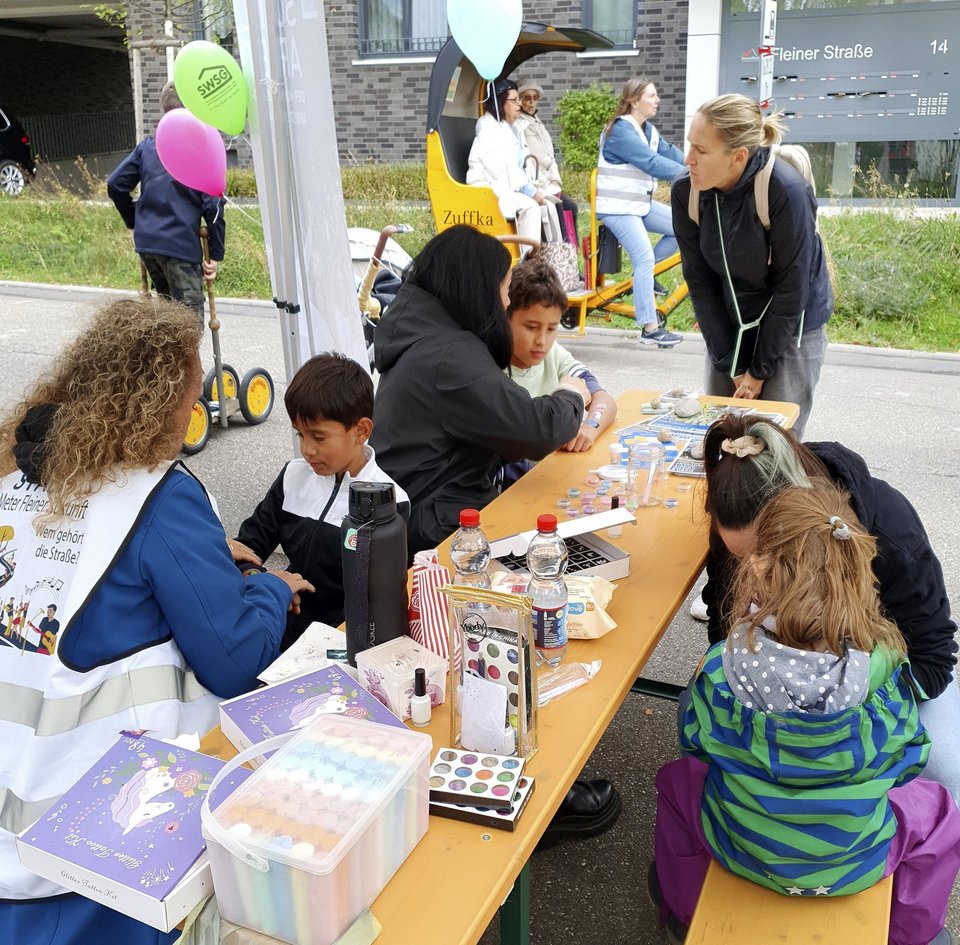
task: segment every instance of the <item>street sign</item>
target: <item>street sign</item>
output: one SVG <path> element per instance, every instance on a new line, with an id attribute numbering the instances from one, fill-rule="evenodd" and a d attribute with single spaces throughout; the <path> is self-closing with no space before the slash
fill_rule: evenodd
<path id="1" fill-rule="evenodd" d="M 772 51 L 761 52 L 760 59 L 760 80 L 758 96 L 760 103 L 763 104 L 767 102 L 772 98 L 773 92 L 774 58 Z"/>
<path id="2" fill-rule="evenodd" d="M 775 45 L 778 7 L 778 0 L 763 0 L 761 23 L 762 36 L 760 45 L 763 47 L 771 47 Z"/>

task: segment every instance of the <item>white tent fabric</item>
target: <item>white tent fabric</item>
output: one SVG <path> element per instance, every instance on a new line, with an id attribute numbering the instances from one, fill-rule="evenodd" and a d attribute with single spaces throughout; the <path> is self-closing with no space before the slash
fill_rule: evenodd
<path id="1" fill-rule="evenodd" d="M 287 380 L 306 359 L 321 351 L 338 350 L 366 366 L 367 362 L 349 248 L 338 158 L 323 5 L 321 0 L 235 0 L 234 9 L 243 70 L 250 94 L 249 117 L 251 139 L 271 282 L 278 306 Z"/>

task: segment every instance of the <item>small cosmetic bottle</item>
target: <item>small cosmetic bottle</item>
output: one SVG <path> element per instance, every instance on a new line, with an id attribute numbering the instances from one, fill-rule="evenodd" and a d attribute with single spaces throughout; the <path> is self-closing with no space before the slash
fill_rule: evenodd
<path id="1" fill-rule="evenodd" d="M 608 537 L 616 539 L 621 537 L 622 533 L 622 528 L 620 524 L 607 528 L 606 533 Z M 611 506 L 611 510 L 615 510 L 619 508 L 620 500 L 618 495 L 613 495 L 610 500 Z"/>
<path id="2" fill-rule="evenodd" d="M 411 720 L 414 725 L 421 727 L 426 726 L 430 723 L 432 710 L 430 697 L 426 693 L 426 677 L 424 668 L 416 668 L 415 673 L 414 695 L 411 699 Z"/>

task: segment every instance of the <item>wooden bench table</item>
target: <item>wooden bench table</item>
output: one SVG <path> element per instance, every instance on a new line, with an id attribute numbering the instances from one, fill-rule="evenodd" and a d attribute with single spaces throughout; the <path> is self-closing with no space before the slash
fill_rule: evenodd
<path id="1" fill-rule="evenodd" d="M 707 524 L 699 488 L 681 492 L 678 487 L 698 480 L 669 476 L 663 494 L 679 500 L 676 508 L 637 509 L 637 525 L 624 525 L 617 545 L 631 553 L 630 577 L 620 580 L 609 610 L 619 627 L 596 641 L 570 641 L 565 661 L 602 660 L 602 669 L 590 683 L 545 706 L 539 713 L 539 750 L 526 769 L 536 780 L 536 787 L 514 833 L 442 818 L 431 818 L 429 830 L 373 904 L 372 911 L 384 928 L 376 945 L 474 945 L 500 909 L 501 945 L 529 944 L 529 859 L 542 835 L 704 566 L 707 550 Z M 641 405 L 657 392 L 632 390 L 618 398 L 618 419 L 588 453 L 556 452 L 482 510 L 482 529 L 491 540 L 535 527 L 537 514 L 557 511 L 556 500 L 571 487 L 583 488 L 588 471 L 609 462 L 609 445 L 617 440 L 615 431 L 642 419 Z M 433 738 L 433 751 L 450 744 L 450 694 L 446 704 L 435 709 L 427 732 Z M 796 405 L 758 401 L 750 405 L 796 418 Z M 234 753 L 215 731 L 205 741 L 205 749 Z M 441 559 L 449 565 L 449 539 L 440 547 Z M 745 406 L 744 402 L 708 397 L 710 401 Z"/>

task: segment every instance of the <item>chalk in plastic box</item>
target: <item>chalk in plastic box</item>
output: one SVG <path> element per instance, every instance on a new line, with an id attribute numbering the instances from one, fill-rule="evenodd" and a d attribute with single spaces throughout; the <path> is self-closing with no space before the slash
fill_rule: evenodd
<path id="1" fill-rule="evenodd" d="M 413 694 L 415 669 L 422 667 L 426 672 L 426 694 L 430 697 L 433 708 L 442 704 L 445 698 L 448 661 L 407 636 L 401 636 L 356 654 L 358 677 L 363 686 L 397 716 L 404 720 L 410 718 L 410 701 Z"/>
<path id="2" fill-rule="evenodd" d="M 297 945 L 327 945 L 337 940 L 370 905 L 426 832 L 428 821 L 428 771 L 432 741 L 428 735 L 341 716 L 321 716 L 279 749 L 213 813 L 203 810 L 203 826 L 221 915 L 229 921 Z"/>

